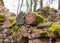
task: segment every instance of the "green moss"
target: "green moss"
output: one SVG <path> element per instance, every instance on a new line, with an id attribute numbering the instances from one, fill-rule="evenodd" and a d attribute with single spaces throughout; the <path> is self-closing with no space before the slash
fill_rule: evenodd
<path id="1" fill-rule="evenodd" d="M 41 37 L 42 36 L 45 36 L 46 33 L 51 34 L 49 33 L 54 33 L 57 37 L 58 35 L 58 34 L 57 30 L 60 29 L 60 22 L 51 22 L 50 25 L 49 29 L 48 27 L 47 30 L 40 32 Z"/>
<path id="2" fill-rule="evenodd" d="M 41 37 L 42 36 L 44 36 L 48 33 L 45 31 L 44 31 L 40 32 Z"/>
<path id="3" fill-rule="evenodd" d="M 15 24 L 16 26 L 16 16 L 12 17 L 9 17 L 8 19 L 11 24 L 10 27 L 14 26 Z"/>
<path id="4" fill-rule="evenodd" d="M 19 28 L 16 24 L 15 26 L 16 32 Z"/>
<path id="5" fill-rule="evenodd" d="M 36 31 L 37 30 L 33 28 L 31 31 L 31 33 L 35 33 Z"/>
<path id="6" fill-rule="evenodd" d="M 42 11 L 43 9 L 43 7 L 39 9 Z"/>
<path id="7" fill-rule="evenodd" d="M 48 18 L 47 20 L 45 17 L 44 22 L 48 22 Z"/>
<path id="8" fill-rule="evenodd" d="M 43 23 L 44 21 L 44 17 L 43 16 L 38 14 L 39 13 L 33 12 L 32 12 L 36 17 L 36 24 Z"/>
<path id="9" fill-rule="evenodd" d="M 14 20 L 11 24 L 11 26 L 14 26 L 16 24 L 16 20 Z"/>
<path id="10" fill-rule="evenodd" d="M 4 14 L 2 13 L 0 13 L 0 21 L 3 22 L 4 20 Z"/>
<path id="11" fill-rule="evenodd" d="M 4 18 L 4 14 L 2 13 L 0 13 L 0 18 Z"/>
<path id="12" fill-rule="evenodd" d="M 43 7 L 39 9 L 42 11 L 43 10 L 49 10 L 51 8 L 48 6 L 44 7 L 43 9 Z"/>
<path id="13" fill-rule="evenodd" d="M 11 27 L 12 32 L 17 32 L 19 28 L 19 26 L 15 25 Z"/>
<path id="14" fill-rule="evenodd" d="M 47 29 L 47 30 L 50 34 L 50 32 L 54 32 L 60 28 L 60 23 L 58 22 L 54 22 L 50 25 L 52 26 Z"/>
<path id="15" fill-rule="evenodd" d="M 0 18 L 0 21 L 4 21 L 4 19 Z"/>
<path id="16" fill-rule="evenodd" d="M 3 21 L 5 20 L 0 18 L 0 22 L 5 22 Z"/>
<path id="17" fill-rule="evenodd" d="M 3 2 L 3 0 L 0 0 L 0 2 Z"/>
<path id="18" fill-rule="evenodd" d="M 10 25 L 12 32 L 17 32 L 18 28 L 19 28 L 17 24 L 16 26 L 16 16 L 12 17 L 9 17 L 8 20 L 10 21 L 11 25 Z"/>
<path id="19" fill-rule="evenodd" d="M 15 37 L 12 35 L 7 37 L 9 39 L 13 39 Z"/>
<path id="20" fill-rule="evenodd" d="M 8 19 L 10 22 L 11 23 L 16 20 L 16 16 L 12 17 L 9 17 Z"/>

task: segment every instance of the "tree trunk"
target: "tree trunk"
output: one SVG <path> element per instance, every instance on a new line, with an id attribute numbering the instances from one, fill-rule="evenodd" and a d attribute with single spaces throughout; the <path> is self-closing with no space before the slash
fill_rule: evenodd
<path id="1" fill-rule="evenodd" d="M 28 13 L 28 11 L 29 7 L 28 9 L 29 3 L 28 5 L 28 0 L 26 0 L 26 4 L 27 10 Z"/>
<path id="2" fill-rule="evenodd" d="M 58 0 L 58 9 L 60 9 L 60 0 Z"/>
<path id="3" fill-rule="evenodd" d="M 30 10 L 32 13 L 32 0 L 30 0 Z"/>
<path id="4" fill-rule="evenodd" d="M 37 4 L 37 0 L 34 0 L 34 11 L 36 11 Z"/>
<path id="5" fill-rule="evenodd" d="M 40 0 L 40 8 L 44 7 L 43 6 L 43 0 Z"/>

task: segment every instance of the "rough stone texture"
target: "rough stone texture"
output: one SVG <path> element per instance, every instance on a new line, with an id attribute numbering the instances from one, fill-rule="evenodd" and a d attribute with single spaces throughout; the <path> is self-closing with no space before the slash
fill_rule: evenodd
<path id="1" fill-rule="evenodd" d="M 3 39 L 0 39 L 0 43 L 3 43 Z"/>
<path id="2" fill-rule="evenodd" d="M 40 36 L 40 32 L 43 30 L 38 29 L 34 29 L 30 31 L 32 32 L 32 33 L 28 35 L 29 40 L 30 39 L 39 38 Z M 32 29 L 32 28 L 31 27 L 31 29 Z"/>
<path id="3" fill-rule="evenodd" d="M 3 34 L 7 34 L 5 35 L 7 36 L 11 35 L 12 31 L 9 29 L 4 29 L 3 32 Z"/>
<path id="4" fill-rule="evenodd" d="M 16 20 L 16 24 L 19 25 L 20 25 L 24 24 L 24 20 L 23 15 L 24 17 L 24 12 L 20 12 L 17 16 Z"/>
<path id="5" fill-rule="evenodd" d="M 10 43 L 10 40 L 9 39 L 5 39 L 4 42 L 5 43 Z"/>
<path id="6" fill-rule="evenodd" d="M 54 21 L 54 22 L 58 20 L 59 20 L 59 11 L 56 10 L 52 8 L 48 9 L 50 10 L 42 9 L 44 10 L 38 10 L 37 13 L 42 15 L 50 21 Z"/>
<path id="7" fill-rule="evenodd" d="M 1 5 L 0 8 L 0 13 L 3 13 L 4 15 L 4 20 L 5 20 L 2 25 L 0 23 L 0 43 L 60 43 L 60 38 L 59 37 L 55 37 L 57 36 L 53 33 L 49 34 L 47 32 L 47 37 L 43 36 L 45 37 L 41 37 L 40 32 L 44 31 L 48 26 L 49 28 L 49 22 L 51 21 L 55 21 L 54 22 L 59 20 L 60 11 L 57 12 L 57 10 L 50 8 L 52 9 L 46 10 L 47 9 L 42 10 L 38 10 L 37 13 L 42 15 L 48 19 L 50 21 L 48 22 L 46 22 L 39 25 L 34 25 L 36 26 L 30 24 L 34 24 L 35 18 L 36 20 L 35 14 L 34 16 L 31 12 L 29 13 L 30 12 L 26 13 L 29 14 L 23 19 L 25 19 L 25 23 L 22 25 L 18 25 L 19 27 L 20 28 L 16 30 L 18 31 L 13 32 L 12 29 L 12 27 L 8 27 L 10 26 L 9 20 L 8 22 L 8 17 L 15 16 L 13 13 L 9 12 L 9 10 L 5 8 L 5 7 Z M 58 33 L 60 37 L 60 30 L 58 30 Z M 17 28 L 16 27 L 14 28 L 13 29 Z M 14 25 L 12 26 L 14 27 Z M 15 25 L 16 25 L 16 24 L 15 23 Z"/>
<path id="8" fill-rule="evenodd" d="M 24 26 L 22 26 L 19 31 L 20 31 L 20 34 L 25 37 L 27 37 L 29 35 L 28 30 L 29 29 Z"/>
<path id="9" fill-rule="evenodd" d="M 29 43 L 49 43 L 49 39 L 32 39 L 34 40 L 29 40 Z"/>
<path id="10" fill-rule="evenodd" d="M 3 25 L 3 27 L 10 27 L 11 23 L 10 25 L 10 22 L 7 20 L 6 19 Z"/>
<path id="11" fill-rule="evenodd" d="M 55 39 L 57 40 L 52 43 L 60 43 L 60 38 L 57 38 L 59 39 Z"/>
<path id="12" fill-rule="evenodd" d="M 36 20 L 36 16 L 29 12 L 27 16 L 25 18 L 25 23 L 28 24 L 34 24 L 35 20 Z"/>

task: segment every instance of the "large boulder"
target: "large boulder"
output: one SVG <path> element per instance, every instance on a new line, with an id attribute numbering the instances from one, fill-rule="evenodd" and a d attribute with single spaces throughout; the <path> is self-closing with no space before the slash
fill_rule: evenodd
<path id="1" fill-rule="evenodd" d="M 29 12 L 25 18 L 25 23 L 28 24 L 34 24 L 35 20 L 36 20 L 36 16 L 34 15 L 30 12 Z"/>

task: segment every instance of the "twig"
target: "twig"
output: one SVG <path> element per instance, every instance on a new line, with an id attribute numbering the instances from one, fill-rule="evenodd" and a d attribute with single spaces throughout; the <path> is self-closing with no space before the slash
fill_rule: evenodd
<path id="1" fill-rule="evenodd" d="M 28 1 L 29 0 L 26 0 L 27 12 L 28 10 L 28 5 L 29 7 Z"/>
<path id="2" fill-rule="evenodd" d="M 18 2 L 17 14 L 18 14 L 20 2 L 20 0 Z"/>
<path id="3" fill-rule="evenodd" d="M 23 4 L 23 0 L 22 0 L 20 8 L 20 12 Z"/>
<path id="4" fill-rule="evenodd" d="M 34 11 L 36 11 L 37 4 L 37 0 L 34 0 Z"/>

